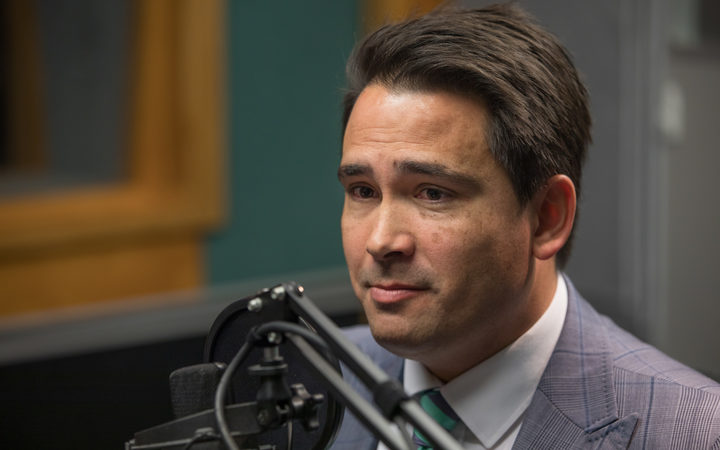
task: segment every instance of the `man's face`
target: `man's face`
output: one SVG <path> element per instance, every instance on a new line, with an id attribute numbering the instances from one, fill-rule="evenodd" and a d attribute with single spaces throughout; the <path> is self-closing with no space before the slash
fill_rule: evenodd
<path id="1" fill-rule="evenodd" d="M 462 354 L 495 341 L 528 325 L 521 320 L 528 296 L 533 266 L 531 245 L 533 220 L 528 208 L 519 205 L 508 176 L 490 153 L 486 139 L 489 123 L 488 111 L 480 102 L 445 92 L 390 91 L 380 85 L 370 85 L 359 96 L 348 122 L 344 138 L 339 177 L 346 191 L 341 224 L 344 249 L 353 288 L 363 307 L 376 340 L 390 350 L 402 356 L 426 362 L 452 354 Z"/>

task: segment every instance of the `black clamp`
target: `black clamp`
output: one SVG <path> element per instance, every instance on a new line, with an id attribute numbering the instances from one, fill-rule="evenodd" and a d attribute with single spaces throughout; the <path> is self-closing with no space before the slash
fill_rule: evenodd
<path id="1" fill-rule="evenodd" d="M 395 414 L 399 404 L 409 399 L 401 384 L 396 380 L 390 379 L 377 385 L 373 392 L 373 398 L 382 413 L 386 418 L 391 419 Z"/>

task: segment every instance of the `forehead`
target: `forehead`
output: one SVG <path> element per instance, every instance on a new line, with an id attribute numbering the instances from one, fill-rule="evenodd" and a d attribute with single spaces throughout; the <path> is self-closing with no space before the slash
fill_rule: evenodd
<path id="1" fill-rule="evenodd" d="M 480 170 L 495 160 L 491 156 L 486 138 L 489 124 L 489 115 L 483 102 L 445 91 L 426 91 L 392 90 L 377 84 L 372 84 L 365 88 L 358 98 L 348 120 L 343 141 L 343 163 L 367 163 L 362 159 L 373 158 L 387 159 L 391 162 L 404 159 L 419 160 L 469 169 Z"/>

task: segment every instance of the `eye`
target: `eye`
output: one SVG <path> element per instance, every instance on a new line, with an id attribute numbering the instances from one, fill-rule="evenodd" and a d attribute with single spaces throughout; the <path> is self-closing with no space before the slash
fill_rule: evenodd
<path id="1" fill-rule="evenodd" d="M 433 202 L 437 202 L 448 199 L 451 196 L 450 193 L 442 189 L 437 188 L 433 187 L 426 187 L 421 190 L 416 197 Z"/>
<path id="2" fill-rule="evenodd" d="M 361 199 L 370 199 L 376 197 L 376 193 L 375 190 L 368 186 L 364 185 L 357 186 L 352 186 L 349 190 L 350 195 L 356 198 Z"/>

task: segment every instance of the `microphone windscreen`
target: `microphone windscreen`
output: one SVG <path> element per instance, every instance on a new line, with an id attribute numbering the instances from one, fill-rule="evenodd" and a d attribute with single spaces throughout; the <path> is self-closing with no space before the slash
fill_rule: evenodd
<path id="1" fill-rule="evenodd" d="M 228 364 L 245 341 L 248 332 L 255 327 L 267 322 L 280 320 L 301 323 L 298 317 L 291 312 L 284 301 L 265 301 L 261 309 L 256 309 L 248 304 L 258 296 L 251 296 L 231 304 L 218 316 L 212 326 L 205 344 L 204 361 L 209 362 L 222 362 Z M 323 380 L 316 376 L 311 365 L 294 346 L 288 343 L 279 345 L 281 354 L 288 366 L 287 381 L 289 386 L 296 383 L 302 383 L 310 394 L 320 393 L 326 397 L 319 409 L 320 429 L 308 433 L 302 426 L 293 426 L 293 448 L 322 449 L 331 441 L 341 422 L 344 408 L 331 394 Z M 260 388 L 259 379 L 248 375 L 248 367 L 260 362 L 263 352 L 261 347 L 251 350 L 245 361 L 234 375 L 230 385 L 230 394 L 229 403 L 241 403 L 254 401 Z M 276 445 L 280 448 L 286 448 L 287 432 L 283 429 L 266 432 L 258 442 Z M 335 368 L 340 372 L 339 362 L 331 355 Z"/>
<path id="2" fill-rule="evenodd" d="M 215 391 L 225 368 L 225 364 L 215 362 L 194 365 L 178 369 L 171 373 L 169 381 L 173 415 L 178 418 L 213 408 Z"/>

